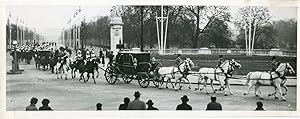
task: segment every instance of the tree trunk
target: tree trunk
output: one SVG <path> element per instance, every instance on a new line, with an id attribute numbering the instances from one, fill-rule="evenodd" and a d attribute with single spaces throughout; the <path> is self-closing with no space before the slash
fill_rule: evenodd
<path id="1" fill-rule="evenodd" d="M 197 6 L 197 14 L 196 18 L 197 16 L 196 25 L 196 34 L 194 35 L 192 47 L 195 48 L 199 47 L 198 46 L 199 34 L 200 34 L 199 29 L 200 31 L 199 26 L 200 19 L 199 16 L 200 18 L 199 11 L 200 13 L 200 8 L 201 7 Z"/>

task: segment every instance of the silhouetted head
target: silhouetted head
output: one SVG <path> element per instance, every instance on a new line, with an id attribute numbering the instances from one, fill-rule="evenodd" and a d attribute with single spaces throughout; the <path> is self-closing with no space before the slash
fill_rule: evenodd
<path id="1" fill-rule="evenodd" d="M 51 102 L 47 99 L 43 99 L 42 102 L 43 105 L 48 106 L 48 104 Z"/>
<path id="2" fill-rule="evenodd" d="M 211 97 L 211 101 L 214 102 L 216 101 L 216 96 L 214 95 L 212 96 Z"/>
<path id="3" fill-rule="evenodd" d="M 34 97 L 32 97 L 30 103 L 32 104 L 36 104 L 38 101 L 38 99 Z"/>
<path id="4" fill-rule="evenodd" d="M 258 108 L 262 108 L 263 107 L 263 103 L 260 101 L 259 101 L 256 103 Z"/>
<path id="5" fill-rule="evenodd" d="M 97 110 L 102 110 L 102 104 L 101 103 L 97 103 L 96 106 Z"/>
<path id="6" fill-rule="evenodd" d="M 130 101 L 131 100 L 127 97 L 125 97 L 123 101 L 124 101 L 125 104 L 128 104 Z"/>
<path id="7" fill-rule="evenodd" d="M 189 100 L 187 96 L 185 95 L 182 97 L 181 98 L 182 102 L 188 102 Z"/>
<path id="8" fill-rule="evenodd" d="M 154 103 L 153 104 L 152 100 L 149 100 L 145 103 L 149 106 L 152 106 Z"/>
<path id="9" fill-rule="evenodd" d="M 134 93 L 134 97 L 137 98 L 139 98 L 141 94 L 139 93 L 141 92 L 137 91 Z"/>

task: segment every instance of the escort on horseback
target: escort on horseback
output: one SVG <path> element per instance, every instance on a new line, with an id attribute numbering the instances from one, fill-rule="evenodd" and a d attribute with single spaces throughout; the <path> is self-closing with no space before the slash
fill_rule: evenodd
<path id="1" fill-rule="evenodd" d="M 256 72 L 250 72 L 247 74 L 246 81 L 245 85 L 249 85 L 248 89 L 244 94 L 244 95 L 248 95 L 252 87 L 255 86 L 255 88 L 254 92 L 255 96 L 260 97 L 260 99 L 264 99 L 263 98 L 261 95 L 260 86 L 263 85 L 270 86 L 274 86 L 275 90 L 275 92 L 268 95 L 269 96 L 275 95 L 275 99 L 278 99 L 277 95 L 275 94 L 279 92 L 280 96 L 281 96 L 283 101 L 286 101 L 284 96 L 286 95 L 288 90 L 286 85 L 285 84 L 287 80 L 285 76 L 287 73 L 292 74 L 296 73 L 295 72 L 291 65 L 287 62 L 279 63 L 279 61 L 275 58 L 277 57 L 272 57 L 271 67 L 270 71 L 266 72 L 254 71 Z M 283 87 L 286 91 L 287 92 L 282 92 L 281 88 Z M 258 92 L 259 94 L 256 93 Z"/>

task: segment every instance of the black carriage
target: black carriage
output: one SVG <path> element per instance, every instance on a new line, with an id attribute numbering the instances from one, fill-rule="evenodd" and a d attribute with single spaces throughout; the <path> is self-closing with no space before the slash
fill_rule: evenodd
<path id="1" fill-rule="evenodd" d="M 122 78 L 125 83 L 129 83 L 134 79 L 138 80 L 139 85 L 144 88 L 148 87 L 150 83 L 151 80 L 155 86 L 158 87 L 158 80 L 154 74 L 153 72 L 154 72 L 158 65 L 154 65 L 150 63 L 150 53 L 146 52 L 140 52 L 124 51 L 120 51 L 117 55 L 113 63 L 109 64 L 104 74 L 107 82 L 110 84 L 114 84 L 118 79 L 118 78 Z"/>
<path id="2" fill-rule="evenodd" d="M 49 63 L 50 65 L 50 61 L 51 51 L 49 50 L 39 50 L 41 51 L 37 51 L 36 63 L 36 67 L 39 68 L 40 68 L 40 65 L 41 67 L 42 65 L 44 72 L 46 68 L 48 68 Z"/>

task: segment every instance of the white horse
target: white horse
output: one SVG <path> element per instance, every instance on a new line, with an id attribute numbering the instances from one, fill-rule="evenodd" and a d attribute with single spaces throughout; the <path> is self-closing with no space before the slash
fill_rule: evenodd
<path id="1" fill-rule="evenodd" d="M 157 75 L 159 78 L 159 86 L 160 90 L 162 85 L 163 85 L 163 82 L 166 82 L 166 88 L 168 88 L 168 83 L 171 83 L 173 88 L 176 90 L 174 91 L 182 90 L 180 89 L 184 86 L 181 84 L 185 84 L 187 81 L 189 84 L 189 89 L 191 89 L 191 84 L 189 80 L 187 78 L 188 72 L 191 71 L 191 67 L 195 66 L 194 65 L 193 61 L 189 58 L 185 58 L 187 59 L 180 63 L 178 67 L 174 66 L 168 67 L 162 67 L 157 70 Z M 175 83 L 173 86 L 172 79 L 173 79 Z M 179 88 L 177 88 L 177 84 L 179 83 Z"/>
<path id="2" fill-rule="evenodd" d="M 198 87 L 194 89 L 197 90 L 199 89 L 200 91 L 204 89 L 205 89 L 207 95 L 208 94 L 209 94 L 206 87 L 207 83 L 208 78 L 209 79 L 211 80 L 210 84 L 212 88 L 214 94 L 216 91 L 213 86 L 213 82 L 214 80 L 219 81 L 221 86 L 219 90 L 225 90 L 225 89 L 227 86 L 231 95 L 233 94 L 231 90 L 230 85 L 228 81 L 229 75 L 231 75 L 235 68 L 241 68 L 241 65 L 233 59 L 231 60 L 227 60 L 222 63 L 219 68 L 203 68 L 199 69 Z M 203 86 L 201 89 L 200 86 L 199 86 L 203 79 L 204 79 Z M 225 96 L 227 96 L 226 91 L 224 91 Z M 226 86 L 223 85 L 225 84 Z"/>
<path id="3" fill-rule="evenodd" d="M 248 95 L 252 87 L 255 86 L 255 90 L 254 94 L 258 97 L 258 96 L 262 99 L 261 93 L 260 88 L 259 90 L 260 85 L 274 86 L 275 88 L 275 93 L 268 95 L 274 95 L 277 100 L 278 98 L 276 95 L 277 91 L 280 94 L 283 100 L 284 101 L 285 101 L 285 97 L 284 96 L 287 92 L 287 88 L 285 84 L 286 80 L 281 78 L 283 76 L 288 72 L 291 74 L 295 73 L 294 69 L 292 67 L 289 63 L 280 63 L 280 64 L 277 69 L 273 72 L 269 73 L 270 72 L 258 72 L 260 71 L 253 72 L 249 72 L 247 75 L 247 81 L 245 84 L 245 85 L 249 85 L 247 92 L 244 93 L 244 95 Z M 281 89 L 281 87 L 282 87 L 286 89 L 286 93 L 283 93 Z M 259 95 L 255 93 L 258 91 L 259 93 Z"/>
<path id="4" fill-rule="evenodd" d="M 70 70 L 70 66 L 71 60 L 68 58 L 67 58 L 65 63 L 63 63 L 63 60 L 57 62 L 56 66 L 57 70 L 57 79 L 59 79 L 59 74 L 60 76 L 61 80 L 62 79 L 62 75 L 65 74 L 65 80 L 67 80 L 68 69 L 69 70 Z"/>

